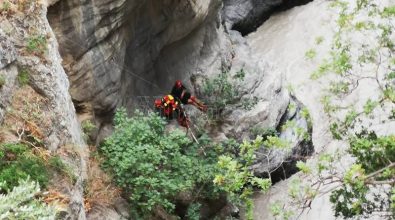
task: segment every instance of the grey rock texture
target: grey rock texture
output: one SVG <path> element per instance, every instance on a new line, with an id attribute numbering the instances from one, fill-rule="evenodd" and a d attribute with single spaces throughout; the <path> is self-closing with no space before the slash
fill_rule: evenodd
<path id="1" fill-rule="evenodd" d="M 233 58 L 231 63 L 230 74 L 234 74 L 242 68 L 246 73 L 243 85 L 246 97 L 254 96 L 258 97 L 259 101 L 249 112 L 243 109 L 233 109 L 227 118 L 224 127 L 226 132 L 239 139 L 243 139 L 249 137 L 250 129 L 255 126 L 269 128 L 276 128 L 280 122 L 280 120 L 285 112 L 289 103 L 290 98 L 288 92 L 283 86 L 283 73 L 278 71 L 271 66 L 267 62 L 252 55 L 251 48 L 244 39 L 239 34 L 232 37 L 235 47 L 235 57 Z"/>
<path id="2" fill-rule="evenodd" d="M 0 43 L 1 41 L 0 50 L 0 69 L 2 69 L 9 65 L 10 64 L 16 59 L 16 55 L 15 48 L 9 40 L 8 38 L 3 31 L 3 30 L 0 29 Z"/>
<path id="3" fill-rule="evenodd" d="M 15 65 L 11 64 L 16 60 L 16 52 L 14 46 L 2 29 L 0 29 L 0 75 L 5 81 L 4 85 L 0 89 L 0 123 L 2 123 L 4 119 L 4 116 L 7 105 L 8 106 L 11 99 L 14 88 L 15 81 L 18 74 L 18 71 Z"/>
<path id="4" fill-rule="evenodd" d="M 277 130 L 279 130 L 279 137 L 283 140 L 287 142 L 289 146 L 285 149 L 268 149 L 264 147 L 257 151 L 257 158 L 254 164 L 251 168 L 253 169 L 255 175 L 266 177 L 270 176 L 274 182 L 286 179 L 298 171 L 295 165 L 298 160 L 306 160 L 309 156 L 313 154 L 314 150 L 310 135 L 312 132 L 312 128 L 309 122 L 311 119 L 301 115 L 302 108 L 305 108 L 303 104 L 298 101 L 295 97 L 291 97 L 289 106 L 282 118 L 280 122 L 277 126 Z M 287 123 L 292 124 L 287 126 Z"/>
<path id="5" fill-rule="evenodd" d="M 87 216 L 87 219 L 92 220 L 124 220 L 128 219 L 129 214 L 129 210 L 127 204 L 125 205 L 126 202 L 122 200 L 123 201 L 119 201 L 113 206 L 115 207 L 108 207 L 100 205 L 95 205 L 90 211 Z"/>
<path id="6" fill-rule="evenodd" d="M 189 79 L 194 75 L 203 75 L 208 76 L 218 73 L 223 66 L 230 69 L 231 74 L 243 68 L 248 72 L 244 87 L 247 95 L 257 95 L 262 100 L 254 110 L 247 112 L 237 109 L 233 111 L 223 129 L 225 132 L 241 138 L 246 136 L 251 125 L 256 123 L 268 127 L 276 127 L 289 103 L 289 97 L 282 84 L 282 74 L 259 58 L 251 56 L 251 50 L 239 33 L 234 31 L 227 31 L 221 23 L 241 21 L 249 14 L 251 9 L 257 9 L 264 6 L 268 10 L 285 2 L 282 1 L 265 1 L 255 8 L 257 2 L 242 3 L 235 1 L 225 1 L 224 5 L 219 0 L 201 1 L 165 1 L 161 2 L 147 1 L 107 1 L 103 3 L 88 2 L 83 3 L 73 0 L 58 1 L 50 7 L 48 18 L 57 36 L 60 46 L 60 52 L 64 60 L 63 64 L 71 82 L 70 92 L 79 114 L 88 112 L 95 119 L 99 129 L 98 136 L 100 140 L 108 133 L 108 126 L 111 122 L 113 112 L 117 106 L 125 106 L 132 112 L 138 105 L 138 96 L 156 96 L 168 93 L 174 81 L 181 78 L 190 87 Z M 236 18 L 232 17 L 235 13 L 227 7 L 236 7 L 245 14 Z"/>

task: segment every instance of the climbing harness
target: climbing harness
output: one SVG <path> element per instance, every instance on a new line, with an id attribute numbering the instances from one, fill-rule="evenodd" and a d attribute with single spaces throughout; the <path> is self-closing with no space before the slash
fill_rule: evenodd
<path id="1" fill-rule="evenodd" d="M 171 95 L 167 95 L 163 97 L 163 98 L 155 100 L 155 108 L 159 110 L 162 115 L 163 116 L 169 119 L 173 119 L 174 113 L 177 113 L 177 118 L 178 124 L 186 128 L 187 129 L 186 134 L 190 133 L 192 138 L 199 145 L 201 145 L 200 144 L 193 131 L 191 127 L 190 126 L 190 120 L 186 111 L 183 106 L 183 104 L 174 97 Z M 206 155 L 205 151 L 204 151 L 203 147 L 200 146 L 202 150 L 204 155 Z"/>

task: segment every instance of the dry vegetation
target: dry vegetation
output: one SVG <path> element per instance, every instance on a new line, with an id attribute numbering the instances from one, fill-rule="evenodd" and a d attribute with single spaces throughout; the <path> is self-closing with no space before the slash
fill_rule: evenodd
<path id="1" fill-rule="evenodd" d="M 15 92 L 15 93 L 10 106 L 7 110 L 2 130 L 6 130 L 5 132 L 14 134 L 17 141 L 31 146 L 35 148 L 44 146 L 43 140 L 51 131 L 52 124 L 51 115 L 46 106 L 48 105 L 48 100 L 37 93 L 29 86 L 24 86 Z"/>
<path id="2" fill-rule="evenodd" d="M 120 197 L 121 192 L 120 188 L 116 187 L 112 182 L 112 178 L 101 169 L 100 166 L 102 163 L 103 158 L 100 157 L 95 147 L 91 147 L 90 151 L 91 153 L 89 160 L 88 169 L 88 179 L 85 192 L 85 196 L 89 204 L 93 205 L 98 204 L 105 206 L 110 206 L 115 203 L 116 199 Z"/>
<path id="3" fill-rule="evenodd" d="M 0 0 L 0 12 L 1 14 L 6 16 L 10 16 L 17 13 L 26 12 L 30 12 L 35 9 L 34 8 L 36 4 L 41 4 L 42 2 L 43 1 L 33 0 Z"/>

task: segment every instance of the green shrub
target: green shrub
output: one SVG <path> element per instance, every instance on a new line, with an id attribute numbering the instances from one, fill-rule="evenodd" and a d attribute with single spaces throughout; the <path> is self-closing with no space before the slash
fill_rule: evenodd
<path id="1" fill-rule="evenodd" d="M 28 52 L 32 53 L 36 53 L 40 55 L 44 54 L 47 50 L 47 43 L 46 36 L 42 35 L 36 35 L 38 36 L 33 36 L 28 38 L 27 41 L 27 45 L 26 47 Z"/>
<path id="2" fill-rule="evenodd" d="M 90 138 L 90 137 L 92 133 L 96 128 L 96 127 L 92 122 L 91 120 L 86 120 L 82 122 L 81 125 L 83 133 L 83 136 L 85 140 L 88 144 L 93 144 L 91 139 Z"/>
<path id="3" fill-rule="evenodd" d="M 193 220 L 200 220 L 200 212 L 201 204 L 197 203 L 195 203 L 191 204 L 188 208 L 186 217 L 188 218 L 186 219 Z"/>
<path id="4" fill-rule="evenodd" d="M 250 131 L 253 137 L 262 136 L 262 137 L 265 141 L 269 136 L 278 136 L 279 134 L 277 130 L 275 128 L 271 127 L 267 128 L 256 126 L 254 126 Z"/>
<path id="5" fill-rule="evenodd" d="M 319 36 L 315 38 L 315 42 L 318 46 L 320 44 L 324 41 L 324 37 L 323 36 Z"/>
<path id="6" fill-rule="evenodd" d="M 2 188 L 6 190 L 10 190 L 14 187 L 18 185 L 18 181 L 21 179 L 26 179 L 30 176 L 32 180 L 39 182 L 43 187 L 47 186 L 49 179 L 49 174 L 46 168 L 44 161 L 40 158 L 32 153 L 27 146 L 20 144 L 2 144 L 0 147 L 0 182 L 7 182 Z"/>
<path id="7" fill-rule="evenodd" d="M 227 105 L 235 105 L 236 107 L 240 107 L 246 110 L 249 110 L 257 104 L 259 100 L 257 97 L 242 97 L 248 93 L 242 89 L 242 83 L 244 79 L 246 72 L 242 69 L 231 78 L 228 72 L 224 71 L 217 75 L 211 78 L 205 79 L 203 86 L 202 95 L 205 99 L 206 102 L 214 112 L 208 112 L 214 114 L 221 114 Z"/>
<path id="8" fill-rule="evenodd" d="M 1 88 L 6 84 L 6 80 L 4 76 L 2 75 L 0 75 L 0 88 Z"/>
<path id="9" fill-rule="evenodd" d="M 317 53 L 314 49 L 309 49 L 311 50 L 306 51 L 305 56 L 307 59 L 311 59 L 310 60 L 315 58 Z"/>
<path id="10" fill-rule="evenodd" d="M 166 122 L 159 116 L 155 114 L 144 115 L 138 111 L 132 118 L 127 117 L 125 109 L 117 111 L 114 119 L 115 125 L 115 132 L 101 145 L 101 151 L 107 159 L 104 162 L 104 167 L 108 169 L 114 176 L 116 183 L 123 188 L 130 197 L 130 201 L 133 209 L 132 213 L 137 218 L 145 217 L 151 214 L 155 208 L 162 207 L 171 213 L 175 207 L 174 198 L 178 193 L 188 190 L 193 190 L 196 185 L 202 186 L 206 184 L 211 185 L 214 174 L 215 160 L 210 161 L 212 156 L 204 157 L 199 154 L 200 148 L 189 139 L 184 132 L 177 130 L 168 133 L 164 130 Z"/>
<path id="11" fill-rule="evenodd" d="M 7 0 L 5 1 L 3 1 L 2 8 L 1 7 L 2 11 L 9 11 L 11 6 L 10 2 Z"/>
<path id="12" fill-rule="evenodd" d="M 86 120 L 81 123 L 82 129 L 85 134 L 90 134 L 95 128 L 96 130 L 96 127 L 92 122 L 91 120 Z"/>
<path id="13" fill-rule="evenodd" d="M 28 84 L 29 82 L 29 74 L 27 70 L 23 68 L 24 69 L 22 69 L 19 71 L 17 79 L 20 85 L 23 86 Z"/>

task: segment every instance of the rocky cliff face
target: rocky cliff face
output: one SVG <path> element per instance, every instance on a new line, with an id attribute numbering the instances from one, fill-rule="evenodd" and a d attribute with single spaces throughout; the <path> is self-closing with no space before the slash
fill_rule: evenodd
<path id="1" fill-rule="evenodd" d="M 87 111 L 94 115 L 98 124 L 104 126 L 111 122 L 111 114 L 117 106 L 126 106 L 132 110 L 137 103 L 137 96 L 144 96 L 159 95 L 167 92 L 173 80 L 180 78 L 184 79 L 188 78 L 187 72 L 194 70 L 198 67 L 204 71 L 208 67 L 215 69 L 212 63 L 222 59 L 220 55 L 222 46 L 218 39 L 220 30 L 218 11 L 222 4 L 219 0 L 205 1 L 108 1 L 99 3 L 88 1 L 84 2 L 68 0 L 61 1 L 50 7 L 48 17 L 60 43 L 60 52 L 64 60 L 63 64 L 68 73 L 71 84 L 70 92 L 79 112 Z M 212 61 L 204 65 L 198 63 L 203 59 L 207 62 Z"/>
<path id="2" fill-rule="evenodd" d="M 70 0 L 57 2 L 49 8 L 48 18 L 60 44 L 60 52 L 63 58 L 63 64 L 71 82 L 70 92 L 79 113 L 87 112 L 95 118 L 103 133 L 111 121 L 111 115 L 115 108 L 122 105 L 132 110 L 139 102 L 138 96 L 146 96 L 161 95 L 167 93 L 175 79 L 181 79 L 187 82 L 193 74 L 203 74 L 210 75 L 217 72 L 224 66 L 236 69 L 249 64 L 248 70 L 251 74 L 259 76 L 259 82 L 263 81 L 270 82 L 276 78 L 267 79 L 264 73 L 270 68 L 260 60 L 250 60 L 249 49 L 237 32 L 227 31 L 221 23 L 232 24 L 243 22 L 250 26 L 250 20 L 262 16 L 268 17 L 276 7 L 288 5 L 287 1 L 266 1 L 258 4 L 255 0 L 242 5 L 236 1 L 227 1 L 223 4 L 220 0 L 202 1 L 108 1 L 101 3 L 87 1 L 83 2 Z M 277 81 L 270 90 L 281 91 L 281 81 Z M 281 116 L 281 109 L 279 116 L 274 116 L 261 113 L 262 117 L 275 117 L 278 121 Z M 258 85 L 246 85 L 253 93 Z M 284 110 L 285 102 L 272 101 L 281 105 Z M 240 13 L 238 14 L 230 7 L 238 7 Z M 252 9 L 260 11 L 252 14 Z M 261 97 L 269 97 L 264 93 Z M 259 25 L 258 20 L 253 23 Z M 255 80 L 255 76 L 249 78 Z"/>
<path id="3" fill-rule="evenodd" d="M 25 13 L 18 11 L 11 15 L 2 16 L 0 20 L 0 74 L 5 80 L 0 91 L 0 104 L 1 142 L 10 142 L 19 141 L 30 134 L 41 138 L 45 147 L 52 152 L 62 151 L 68 146 L 72 146 L 78 152 L 84 152 L 86 146 L 81 136 L 81 130 L 71 98 L 68 92 L 69 83 L 61 63 L 61 58 L 58 51 L 58 44 L 46 17 L 46 5 L 38 3 L 32 3 Z M 61 159 L 70 166 L 73 172 L 77 177 L 74 184 L 65 186 L 62 190 L 70 198 L 70 206 L 64 216 L 74 219 L 85 219 L 85 211 L 83 203 L 83 195 L 82 183 L 86 176 L 85 158 L 83 153 L 77 153 L 73 156 L 65 154 Z M 46 42 L 45 47 L 45 52 L 37 47 L 33 47 L 32 43 L 39 38 Z M 30 114 L 35 114 L 35 119 L 26 117 Z"/>

